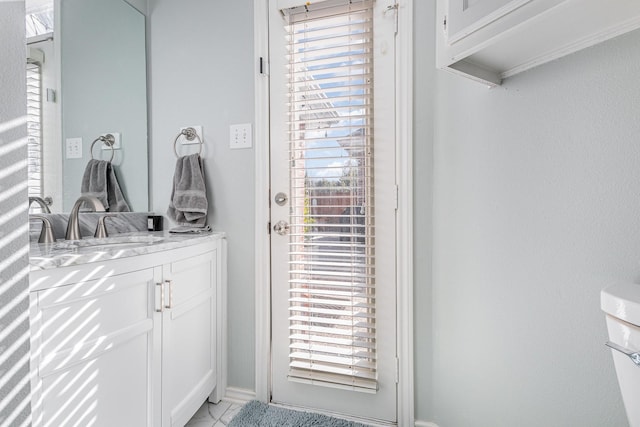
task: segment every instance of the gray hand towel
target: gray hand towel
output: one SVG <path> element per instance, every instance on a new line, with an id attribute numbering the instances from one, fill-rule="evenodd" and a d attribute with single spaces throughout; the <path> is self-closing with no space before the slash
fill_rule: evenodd
<path id="1" fill-rule="evenodd" d="M 107 170 L 109 162 L 102 160 L 91 159 L 87 164 L 84 173 L 81 184 L 81 194 L 85 196 L 94 196 L 101 202 L 106 209 L 108 208 L 107 183 Z"/>
<path id="2" fill-rule="evenodd" d="M 108 210 L 110 212 L 130 212 L 130 208 L 127 203 L 123 194 L 115 173 L 113 165 L 109 162 L 107 169 L 107 180 Z"/>
<path id="3" fill-rule="evenodd" d="M 177 160 L 174 176 L 172 192 L 167 213 L 168 217 L 179 225 L 194 227 L 204 227 L 207 220 L 208 205 L 202 160 L 198 153 L 181 157 Z"/>
<path id="4" fill-rule="evenodd" d="M 94 196 L 102 203 L 106 211 L 115 212 L 128 212 L 130 209 L 124 197 L 110 162 L 103 160 L 91 159 L 87 164 L 81 184 L 81 194 L 87 196 Z"/>

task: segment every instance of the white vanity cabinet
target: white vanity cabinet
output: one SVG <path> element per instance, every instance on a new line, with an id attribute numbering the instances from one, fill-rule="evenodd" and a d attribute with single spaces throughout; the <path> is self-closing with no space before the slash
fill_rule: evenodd
<path id="1" fill-rule="evenodd" d="M 632 0 L 437 0 L 436 25 L 436 62 L 438 67 L 473 79 L 491 86 L 500 84 L 502 79 L 640 27 L 640 2 Z"/>
<path id="2" fill-rule="evenodd" d="M 124 258 L 48 269 L 31 271 L 30 315 L 31 329 L 32 410 L 34 426 L 144 426 L 153 427 L 184 426 L 205 400 L 219 401 L 225 385 L 221 379 L 224 318 L 223 296 L 226 278 L 226 240 L 214 239 L 204 243 Z"/>

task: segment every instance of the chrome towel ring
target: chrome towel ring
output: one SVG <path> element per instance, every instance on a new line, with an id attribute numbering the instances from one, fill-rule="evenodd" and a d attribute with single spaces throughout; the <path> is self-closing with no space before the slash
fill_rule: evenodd
<path id="1" fill-rule="evenodd" d="M 174 148 L 174 152 L 177 158 L 179 157 L 176 146 L 178 141 L 181 136 L 184 136 L 188 141 L 192 141 L 197 138 L 198 142 L 200 146 L 199 155 L 202 153 L 202 148 L 203 144 L 202 140 L 193 127 L 188 127 L 182 130 L 175 138 L 173 148 Z"/>
<path id="2" fill-rule="evenodd" d="M 91 159 L 94 159 L 93 154 L 93 149 L 95 144 L 99 141 L 107 145 L 111 148 L 111 157 L 109 161 L 110 164 L 112 160 L 113 160 L 115 152 L 114 146 L 115 142 L 115 137 L 111 134 L 106 134 L 95 139 L 92 143 L 90 149 L 91 155 Z"/>

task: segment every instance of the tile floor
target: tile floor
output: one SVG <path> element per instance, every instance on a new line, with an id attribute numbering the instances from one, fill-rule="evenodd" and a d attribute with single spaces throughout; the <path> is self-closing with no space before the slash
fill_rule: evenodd
<path id="1" fill-rule="evenodd" d="M 185 427 L 225 427 L 238 412 L 243 405 L 222 401 L 216 404 L 205 402 L 203 404 L 196 413 L 186 425 Z"/>

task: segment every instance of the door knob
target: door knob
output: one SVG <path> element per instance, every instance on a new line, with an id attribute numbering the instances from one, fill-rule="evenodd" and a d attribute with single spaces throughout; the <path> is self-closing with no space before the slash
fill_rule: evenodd
<path id="1" fill-rule="evenodd" d="M 281 235 L 285 235 L 288 233 L 289 229 L 289 225 L 287 222 L 283 221 L 278 221 L 273 227 L 274 231 L 278 234 Z"/>

